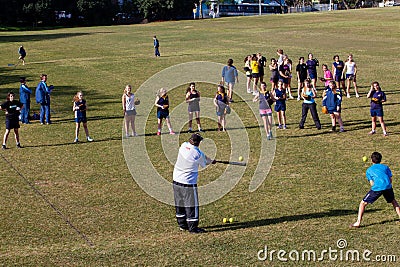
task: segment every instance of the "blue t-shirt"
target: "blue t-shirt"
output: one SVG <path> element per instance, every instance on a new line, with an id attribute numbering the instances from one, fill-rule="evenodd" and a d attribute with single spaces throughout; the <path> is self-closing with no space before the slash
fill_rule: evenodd
<path id="1" fill-rule="evenodd" d="M 381 191 L 386 190 L 392 188 L 392 185 L 390 179 L 392 177 L 392 173 L 389 167 L 383 164 L 373 164 L 372 166 L 367 169 L 366 174 L 368 181 L 373 181 L 374 183 L 372 187 L 371 186 L 371 190 L 376 191 Z"/>
<path id="2" fill-rule="evenodd" d="M 306 63 L 309 75 L 311 72 L 311 74 L 315 74 L 316 76 L 317 72 L 317 65 L 318 67 L 316 60 L 314 59 L 310 60 L 307 60 Z"/>
<path id="3" fill-rule="evenodd" d="M 380 91 L 375 91 L 371 99 L 370 108 L 372 110 L 382 110 L 383 108 L 382 102 L 385 102 L 386 100 L 386 96 L 384 92 Z"/>
<path id="4" fill-rule="evenodd" d="M 222 76 L 224 79 L 226 83 L 235 83 L 235 80 L 238 75 L 238 73 L 236 67 L 232 66 L 224 66 L 224 68 L 222 70 Z"/>
<path id="5" fill-rule="evenodd" d="M 313 97 L 313 92 L 311 91 L 307 91 L 304 93 L 307 97 L 306 99 L 305 97 L 304 103 L 307 104 L 311 104 L 315 103 L 315 99 Z"/>

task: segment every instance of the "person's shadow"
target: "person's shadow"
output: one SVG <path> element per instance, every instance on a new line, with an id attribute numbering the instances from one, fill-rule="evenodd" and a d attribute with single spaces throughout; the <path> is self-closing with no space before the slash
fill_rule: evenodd
<path id="1" fill-rule="evenodd" d="M 269 218 L 257 220 L 242 222 L 238 222 L 209 226 L 203 227 L 209 232 L 218 232 L 231 230 L 251 228 L 264 226 L 282 223 L 289 222 L 320 218 L 327 217 L 333 217 L 340 216 L 353 215 L 357 216 L 357 210 L 348 210 L 334 209 L 336 210 L 331 210 L 323 212 L 293 215 L 284 216 L 276 218 Z M 367 211 L 367 213 L 379 211 L 381 209 L 371 209 Z"/>

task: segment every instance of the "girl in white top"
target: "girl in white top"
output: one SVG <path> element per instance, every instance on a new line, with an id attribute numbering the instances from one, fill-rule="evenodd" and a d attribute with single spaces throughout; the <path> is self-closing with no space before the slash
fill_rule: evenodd
<path id="1" fill-rule="evenodd" d="M 125 129 L 126 137 L 134 136 L 138 136 L 135 130 L 135 117 L 136 115 L 135 98 L 134 94 L 132 92 L 131 85 L 126 85 L 123 96 L 122 97 L 122 103 L 125 121 Z M 132 131 L 132 135 L 129 134 L 129 126 L 131 126 Z"/>
<path id="2" fill-rule="evenodd" d="M 343 73 L 345 73 L 346 77 L 347 95 L 347 98 L 350 98 L 350 83 L 352 80 L 357 99 L 359 96 L 360 98 L 359 94 L 356 81 L 357 67 L 357 66 L 353 59 L 353 55 L 351 54 L 349 54 L 348 59 L 345 63 Z"/>

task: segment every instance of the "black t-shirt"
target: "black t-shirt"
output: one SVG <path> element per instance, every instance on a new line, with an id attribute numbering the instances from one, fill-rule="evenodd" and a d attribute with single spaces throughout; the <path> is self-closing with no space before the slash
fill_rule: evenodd
<path id="1" fill-rule="evenodd" d="M 21 109 L 23 105 L 20 101 L 16 100 L 12 100 L 14 101 L 7 101 L 1 104 L 1 108 L 6 111 L 6 118 L 9 119 L 18 119 L 20 114 L 20 109 Z"/>
<path id="2" fill-rule="evenodd" d="M 307 77 L 307 66 L 304 62 L 303 64 L 298 64 L 296 68 L 296 72 L 300 73 L 299 74 L 299 78 L 303 80 L 305 80 Z"/>
<path id="3" fill-rule="evenodd" d="M 267 59 L 263 56 L 259 59 L 258 58 L 259 66 L 259 73 L 263 75 L 264 73 L 264 68 L 266 64 Z"/>

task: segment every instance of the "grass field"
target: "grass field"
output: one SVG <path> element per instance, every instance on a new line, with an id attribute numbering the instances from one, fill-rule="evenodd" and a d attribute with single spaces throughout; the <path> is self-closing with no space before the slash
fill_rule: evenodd
<path id="1" fill-rule="evenodd" d="M 273 260 L 260 261 L 256 255 L 262 249 L 292 251 L 338 249 L 338 259 L 329 261 L 327 254 L 323 261 L 287 261 L 287 266 L 356 266 L 397 265 L 388 258 L 386 263 L 340 260 L 340 251 L 345 254 L 347 250 L 372 251 L 371 259 L 378 255 L 395 255 L 400 262 L 399 227 L 393 209 L 381 199 L 367 209 L 361 229 L 349 230 L 348 225 L 355 220 L 359 202 L 369 188 L 364 173 L 369 164 L 361 162 L 363 156 L 379 150 L 383 155 L 383 163 L 388 164 L 394 173 L 394 189 L 400 199 L 399 164 L 400 142 L 398 73 L 400 62 L 400 8 L 385 8 L 305 14 L 290 14 L 273 16 L 226 18 L 213 20 L 168 22 L 139 25 L 64 29 L 26 32 L 0 32 L 0 98 L 5 99 L 7 92 L 19 90 L 19 76 L 27 76 L 30 89 L 35 89 L 41 73 L 48 73 L 48 82 L 56 87 L 52 96 L 53 125 L 41 125 L 36 121 L 30 125 L 22 125 L 20 130 L 23 149 L 16 149 L 11 135 L 8 143 L 9 149 L 1 151 L 0 166 L 0 266 L 282 266 L 275 251 Z M 301 115 L 301 103 L 294 100 L 288 101 L 288 130 L 277 131 L 276 150 L 260 151 L 260 140 L 265 137 L 260 132 L 258 118 L 252 111 L 258 107 L 245 92 L 244 79 L 235 87 L 244 99 L 231 105 L 243 126 L 232 116 L 228 118 L 228 133 L 218 133 L 214 116 L 203 118 L 204 135 L 210 143 L 204 148 L 205 152 L 226 160 L 242 152 L 245 144 L 231 142 L 238 131 L 244 131 L 248 139 L 249 155 L 245 158 L 248 163 L 238 184 L 222 198 L 200 208 L 200 225 L 208 230 L 208 234 L 196 235 L 180 232 L 177 227 L 173 207 L 160 202 L 146 194 L 134 180 L 128 168 L 123 149 L 135 155 L 147 154 L 153 167 L 170 182 L 173 168 L 169 155 L 176 155 L 179 144 L 188 138 L 190 134 L 156 136 L 155 110 L 145 106 L 158 88 L 137 92 L 143 103 L 138 108 L 137 124 L 142 126 L 139 138 L 123 140 L 121 97 L 125 84 L 130 83 L 135 91 L 149 78 L 169 67 L 194 61 L 207 61 L 223 64 L 231 57 L 241 71 L 244 55 L 261 52 L 268 58 L 275 57 L 276 48 L 282 48 L 297 65 L 297 58 L 311 52 L 323 63 L 331 64 L 333 55 L 338 54 L 345 60 L 347 53 L 353 53 L 359 69 L 358 81 L 362 98 L 344 99 L 342 114 L 346 133 L 329 133 L 330 118 L 320 113 L 323 130 L 316 131 L 309 116 L 304 130 L 296 129 Z M 366 135 L 370 129 L 369 102 L 365 96 L 373 80 L 379 81 L 388 98 L 384 113 L 390 137 L 382 138 L 380 127 L 374 136 Z M 88 102 L 89 131 L 95 142 L 74 144 L 74 130 L 72 98 L 77 90 L 82 90 Z M 258 159 L 265 153 L 274 160 L 269 173 L 265 166 L 265 180 L 255 192 L 248 192 L 249 183 L 256 171 Z M 199 186 L 210 183 L 226 172 L 225 165 L 208 166 L 200 175 Z M 169 90 L 173 109 L 182 104 L 186 83 Z M 197 81 L 206 105 L 215 92 L 215 83 Z M 8 67 L 17 61 L 17 49 L 22 43 L 28 52 L 26 66 Z M 153 58 L 152 37 L 155 33 L 160 41 L 161 59 Z M 138 160 L 134 177 L 142 178 L 150 166 L 143 166 Z M 347 240 L 347 247 L 339 249 L 336 242 L 341 239 Z M 179 124 L 175 119 L 175 131 L 186 130 L 188 126 Z M 234 217 L 235 223 L 222 224 L 223 217 Z M 135 142 L 144 142 L 146 151 L 138 150 Z M 175 78 L 157 81 L 167 86 Z M 4 130 L 4 116 L 1 116 L 0 131 Z M 38 106 L 33 102 L 31 110 L 38 111 Z M 183 69 L 180 75 L 191 77 Z M 210 77 L 219 77 L 219 73 L 210 73 Z"/>

